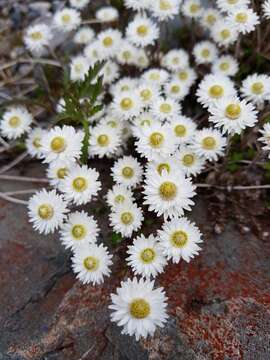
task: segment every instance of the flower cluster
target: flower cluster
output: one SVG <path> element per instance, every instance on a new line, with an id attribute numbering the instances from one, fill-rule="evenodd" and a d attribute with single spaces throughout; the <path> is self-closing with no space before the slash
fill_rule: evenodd
<path id="1" fill-rule="evenodd" d="M 31 26 L 25 31 L 24 40 L 26 48 L 36 57 L 49 53 L 51 40 L 56 31 L 72 36 L 73 41 L 80 50 L 70 61 L 69 65 L 71 82 L 82 81 L 97 61 L 105 63 L 98 75 L 103 75 L 104 90 L 97 100 L 104 107 L 87 119 L 89 139 L 85 136 L 83 127 L 70 125 L 56 126 L 49 129 L 34 127 L 33 115 L 24 107 L 10 107 L 3 115 L 0 127 L 2 136 L 12 141 L 26 135 L 26 146 L 30 155 L 42 160 L 46 167 L 51 189 L 44 189 L 34 195 L 29 201 L 29 217 L 35 230 L 43 234 L 59 231 L 60 240 L 64 247 L 72 251 L 72 268 L 78 279 L 84 284 L 100 284 L 111 274 L 112 258 L 108 248 L 101 242 L 98 220 L 81 208 L 97 197 L 103 185 L 97 170 L 89 165 L 94 158 L 110 158 L 114 163 L 110 170 L 113 183 L 112 189 L 106 189 L 106 202 L 110 210 L 109 222 L 113 231 L 121 235 L 128 244 L 126 261 L 134 277 L 123 282 L 111 299 L 112 321 L 123 327 L 123 333 L 133 335 L 138 339 L 154 333 L 156 327 L 163 326 L 168 316 L 166 312 L 167 298 L 162 288 L 154 288 L 154 279 L 165 270 L 169 262 L 178 263 L 182 260 L 189 262 L 201 251 L 202 236 L 198 227 L 186 217 L 186 212 L 191 210 L 196 192 L 195 178 L 209 163 L 217 161 L 223 156 L 229 137 L 255 126 L 258 120 L 258 113 L 270 99 L 270 77 L 266 74 L 250 74 L 240 84 L 234 79 L 240 67 L 230 48 L 241 37 L 253 31 L 260 19 L 253 9 L 249 0 L 216 0 L 217 8 L 204 8 L 199 0 L 125 0 L 124 5 L 131 15 L 125 28 L 120 27 L 118 10 L 110 6 L 99 8 L 95 15 L 97 21 L 104 24 L 99 32 L 83 24 L 81 11 L 88 6 L 89 0 L 70 0 L 70 6 L 57 11 L 52 17 L 51 24 L 38 24 Z M 195 45 L 191 53 L 182 48 L 173 48 L 165 53 L 161 52 L 158 45 L 162 35 L 162 26 L 179 14 L 199 23 L 206 38 Z M 208 115 L 208 126 L 201 126 L 194 116 L 187 116 L 183 102 L 195 88 L 197 101 Z M 149 213 L 162 219 L 163 223 L 156 232 L 146 237 L 140 232 Z M 260 131 L 259 139 L 270 154 L 270 125 L 266 123 Z M 88 164 L 81 162 L 82 149 L 88 139 Z M 265 0 L 262 9 L 265 17 L 270 19 L 270 2 Z M 57 103 L 56 112 L 60 113 L 68 106 L 62 97 Z M 199 67 L 204 67 L 210 71 L 201 77 Z"/>

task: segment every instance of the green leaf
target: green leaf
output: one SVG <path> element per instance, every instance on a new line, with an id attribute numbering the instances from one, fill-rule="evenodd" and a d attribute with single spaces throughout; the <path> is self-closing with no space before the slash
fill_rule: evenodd
<path id="1" fill-rule="evenodd" d="M 113 246 L 116 246 L 123 241 L 123 239 L 121 235 L 122 234 L 116 233 L 112 233 L 111 239 Z"/>

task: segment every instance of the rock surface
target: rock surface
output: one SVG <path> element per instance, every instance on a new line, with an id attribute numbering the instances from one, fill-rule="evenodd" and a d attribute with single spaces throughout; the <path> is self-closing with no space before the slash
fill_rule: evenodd
<path id="1" fill-rule="evenodd" d="M 232 223 L 228 223 L 223 233 L 214 236 L 214 226 L 209 223 L 205 203 L 200 197 L 192 215 L 204 234 L 204 242 L 202 254 L 189 264 L 183 262 L 178 265 L 169 265 L 163 275 L 158 278 L 157 283 L 165 287 L 169 300 L 170 320 L 165 328 L 157 331 L 154 337 L 138 342 L 132 338 L 121 335 L 119 329 L 109 321 L 109 313 L 107 309 L 110 294 L 128 274 L 127 270 L 120 261 L 121 246 L 115 253 L 115 263 L 112 277 L 101 286 L 83 286 L 76 281 L 70 269 L 69 255 L 61 246 L 56 235 L 50 237 L 40 236 L 34 232 L 28 222 L 25 206 L 0 201 L 1 230 L 0 235 L 0 275 L 0 359 L 21 360 L 43 359 L 50 360 L 105 360 L 168 359 L 172 360 L 199 359 L 252 359 L 266 360 L 270 359 L 269 272 L 269 239 L 256 237 L 249 233 L 243 235 L 238 232 Z M 1 182 L 1 191 L 18 188 L 22 189 L 22 185 Z M 27 166 L 27 175 L 36 174 L 36 170 Z"/>

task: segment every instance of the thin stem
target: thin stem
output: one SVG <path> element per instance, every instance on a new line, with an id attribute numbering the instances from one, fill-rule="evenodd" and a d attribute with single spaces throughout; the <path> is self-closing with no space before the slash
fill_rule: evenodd
<path id="1" fill-rule="evenodd" d="M 2 167 L 0 170 L 0 174 L 2 174 L 7 171 L 11 169 L 21 162 L 21 161 L 27 157 L 28 153 L 25 151 L 12 161 L 8 164 L 7 165 Z"/>
<path id="2" fill-rule="evenodd" d="M 13 181 L 24 182 L 28 182 L 45 183 L 49 183 L 49 180 L 43 178 L 29 177 L 18 176 L 8 175 L 0 175 L 0 180 L 5 180 L 9 181 L 9 180 Z"/>
<path id="3" fill-rule="evenodd" d="M 18 195 L 31 194 L 36 192 L 40 189 L 26 189 L 26 190 L 10 191 L 2 193 L 9 196 Z"/>
<path id="4" fill-rule="evenodd" d="M 7 201 L 18 204 L 27 205 L 28 203 L 28 202 L 23 200 L 17 199 L 5 194 L 6 193 L 1 193 L 0 191 L 0 198 L 1 198 Z"/>
<path id="5" fill-rule="evenodd" d="M 49 65 L 59 67 L 61 68 L 62 66 L 59 61 L 49 59 L 33 58 L 25 58 L 27 59 L 21 58 L 23 59 L 16 59 L 18 60 L 11 61 L 0 66 L 0 71 L 4 70 L 19 64 L 37 64 L 37 63 L 45 65 Z"/>
<path id="6" fill-rule="evenodd" d="M 217 189 L 230 191 L 237 190 L 253 190 L 266 189 L 270 189 L 270 185 L 259 185 L 241 186 L 222 186 L 218 185 L 206 184 L 199 183 L 194 185 L 199 188 L 215 188 Z"/>

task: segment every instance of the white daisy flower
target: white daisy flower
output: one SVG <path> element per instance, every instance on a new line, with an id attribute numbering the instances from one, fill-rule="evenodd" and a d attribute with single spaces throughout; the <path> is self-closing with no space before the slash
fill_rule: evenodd
<path id="1" fill-rule="evenodd" d="M 133 120 L 132 132 L 133 132 L 134 137 L 139 138 L 140 138 L 142 129 L 143 129 L 152 125 L 159 122 L 153 115 L 152 113 L 148 111 L 144 111 L 137 117 Z"/>
<path id="2" fill-rule="evenodd" d="M 217 0 L 216 2 L 219 9 L 223 12 L 228 12 L 233 11 L 236 9 L 246 7 L 249 5 L 250 1 L 251 0 Z"/>
<path id="3" fill-rule="evenodd" d="M 166 70 L 157 68 L 151 68 L 143 73 L 142 77 L 142 81 L 144 80 L 153 84 L 155 84 L 159 86 L 164 85 L 164 83 L 168 80 L 169 76 L 169 74 Z"/>
<path id="4" fill-rule="evenodd" d="M 203 107 L 208 107 L 212 104 L 217 100 L 231 96 L 236 95 L 236 93 L 233 82 L 226 76 L 218 74 L 210 74 L 205 76 L 203 80 L 199 84 L 196 94 L 198 98 L 198 102 L 202 104 Z"/>
<path id="5" fill-rule="evenodd" d="M 136 149 L 141 155 L 149 160 L 153 160 L 159 156 L 166 156 L 171 154 L 175 151 L 176 145 L 174 141 L 173 142 L 174 138 L 169 127 L 167 125 L 163 125 L 157 123 L 143 128 L 142 129 L 140 136 L 135 143 Z"/>
<path id="6" fill-rule="evenodd" d="M 116 55 L 120 47 L 121 41 L 121 36 L 122 38 L 120 31 L 115 29 L 110 28 L 103 31 L 98 34 L 98 41 L 100 45 L 100 49 L 102 57 L 105 58 L 114 57 L 112 56 Z"/>
<path id="7" fill-rule="evenodd" d="M 86 244 L 95 243 L 100 232 L 96 221 L 93 216 L 89 216 L 85 211 L 75 211 L 77 212 L 70 213 L 67 220 L 62 226 L 60 233 L 60 240 L 66 249 L 72 249 L 73 251 L 77 250 L 81 246 Z"/>
<path id="8" fill-rule="evenodd" d="M 174 218 L 170 221 L 166 221 L 163 225 L 162 230 L 158 231 L 159 241 L 164 253 L 168 260 L 172 259 L 172 263 L 179 263 L 181 258 L 187 262 L 188 262 L 197 255 L 201 249 L 198 244 L 202 243 L 201 234 L 198 228 L 195 224 L 190 222 L 188 219 L 183 217 L 184 218 Z"/>
<path id="9" fill-rule="evenodd" d="M 2 135 L 10 140 L 16 139 L 25 133 L 29 132 L 30 128 L 33 118 L 30 112 L 24 107 L 20 106 L 21 107 L 11 107 L 6 111 L 4 113 L 0 122 L 0 131 Z"/>
<path id="10" fill-rule="evenodd" d="M 26 140 L 26 145 L 28 153 L 33 157 L 35 157 L 39 159 L 42 158 L 42 153 L 41 140 L 44 134 L 45 134 L 45 130 L 44 130 L 40 128 L 34 128 L 28 135 L 28 136 Z"/>
<path id="11" fill-rule="evenodd" d="M 201 130 L 197 130 L 194 136 L 192 146 L 193 151 L 198 154 L 198 156 L 202 157 L 210 161 L 217 161 L 219 156 L 223 155 L 226 144 L 226 138 L 222 136 L 222 134 L 217 130 L 209 128 L 206 128 Z"/>
<path id="12" fill-rule="evenodd" d="M 247 103 L 245 100 L 241 100 L 236 97 L 229 97 L 229 98 L 218 100 L 212 105 L 209 108 L 210 116 L 208 121 L 215 123 L 215 127 L 221 128 L 223 133 L 234 134 L 239 134 L 247 127 L 253 127 L 258 119 L 257 117 L 258 113 L 255 108 L 251 103 Z"/>
<path id="13" fill-rule="evenodd" d="M 75 29 L 80 25 L 81 21 L 80 13 L 77 10 L 69 8 L 63 8 L 55 13 L 53 19 L 53 20 L 55 27 L 64 32 L 69 32 Z"/>
<path id="14" fill-rule="evenodd" d="M 47 51 L 46 47 L 48 47 L 52 38 L 52 34 L 50 29 L 48 25 L 44 24 L 37 24 L 27 28 L 26 33 L 24 37 L 24 41 L 27 48 L 30 52 L 37 56 L 39 56 L 43 54 Z"/>
<path id="15" fill-rule="evenodd" d="M 270 78 L 268 75 L 262 74 L 255 74 L 257 73 L 250 75 L 242 82 L 241 90 L 240 88 L 242 94 L 247 100 L 252 102 L 258 106 L 258 107 L 262 107 L 265 101 L 269 100 L 270 96 Z"/>
<path id="16" fill-rule="evenodd" d="M 176 117 L 173 121 L 172 120 L 168 126 L 172 129 L 172 133 L 174 137 L 174 142 L 178 144 L 184 144 L 190 141 L 192 138 L 195 132 L 196 128 L 196 124 L 189 118 L 184 116 Z"/>
<path id="17" fill-rule="evenodd" d="M 122 65 L 130 65 L 135 64 L 136 60 L 136 54 L 138 49 L 128 41 L 126 40 L 122 40 L 121 45 L 116 55 L 116 58 L 118 62 Z"/>
<path id="18" fill-rule="evenodd" d="M 90 1 L 91 0 L 89 0 L 69 0 L 71 6 L 76 8 L 78 9 L 82 9 L 87 6 Z"/>
<path id="19" fill-rule="evenodd" d="M 97 10 L 95 15 L 97 19 L 103 22 L 108 22 L 115 21 L 119 18 L 119 14 L 117 9 L 111 6 L 105 6 Z"/>
<path id="20" fill-rule="evenodd" d="M 72 267 L 77 279 L 78 279 L 84 284 L 94 284 L 92 285 L 100 284 L 104 282 L 104 276 L 110 276 L 111 271 L 110 267 L 112 264 L 112 255 L 110 255 L 107 248 L 102 244 L 98 245 L 94 244 L 86 244 L 80 247 L 74 252 L 74 256 L 72 258 Z"/>
<path id="21" fill-rule="evenodd" d="M 29 221 L 33 224 L 33 228 L 41 234 L 46 234 L 52 233 L 62 225 L 65 219 L 66 215 L 68 211 L 67 204 L 64 200 L 63 196 L 57 194 L 55 190 L 47 191 L 46 189 L 42 189 L 42 190 L 35 193 L 29 200 L 28 205 L 28 209 Z"/>
<path id="22" fill-rule="evenodd" d="M 188 54 L 185 50 L 181 49 L 172 49 L 163 56 L 161 60 L 161 64 L 169 70 L 174 72 L 185 68 L 189 66 L 189 58 Z"/>
<path id="23" fill-rule="evenodd" d="M 148 55 L 144 49 L 143 48 L 139 48 L 136 53 L 136 57 L 134 65 L 141 69 L 145 69 L 145 68 L 149 67 L 150 61 Z"/>
<path id="24" fill-rule="evenodd" d="M 125 120 L 131 119 L 132 117 L 137 116 L 138 116 L 142 108 L 142 102 L 137 92 L 131 91 L 127 91 L 116 94 L 113 100 L 112 107 L 112 109 L 116 115 Z"/>
<path id="25" fill-rule="evenodd" d="M 221 13 L 220 15 L 219 11 L 214 8 L 206 8 L 208 9 L 204 9 L 201 18 L 201 22 L 203 26 L 207 29 L 209 29 L 214 28 L 217 21 L 221 18 Z"/>
<path id="26" fill-rule="evenodd" d="M 179 101 L 183 99 L 187 96 L 189 92 L 189 88 L 186 84 L 181 81 L 176 77 L 173 77 L 169 82 L 165 84 L 164 88 L 166 96 Z"/>
<path id="27" fill-rule="evenodd" d="M 172 120 L 176 117 L 180 115 L 181 109 L 181 108 L 180 104 L 173 99 L 168 97 L 166 98 L 161 97 L 157 97 L 153 103 L 151 105 L 151 110 L 153 114 L 157 119 L 161 121 L 168 120 Z"/>
<path id="28" fill-rule="evenodd" d="M 156 327 L 163 327 L 168 317 L 166 312 L 167 302 L 167 298 L 162 287 L 154 289 L 154 281 L 141 279 L 133 278 L 133 280 L 128 279 L 127 281 L 121 283 L 121 287 L 116 289 L 116 294 L 111 294 L 112 304 L 108 307 L 112 310 L 111 319 L 112 321 L 123 327 L 122 334 L 127 334 L 131 336 L 135 335 L 137 342 L 141 337 L 145 338 L 149 335 L 151 336 L 154 334 Z"/>
<path id="29" fill-rule="evenodd" d="M 87 58 L 85 56 L 79 55 L 78 55 L 71 60 L 70 69 L 70 79 L 73 81 L 83 80 L 85 76 L 88 72 L 89 71 L 90 65 Z"/>
<path id="30" fill-rule="evenodd" d="M 212 42 L 208 41 L 201 41 L 194 46 L 193 53 L 195 60 L 197 64 L 202 64 L 213 63 L 216 59 L 218 55 L 218 52 L 216 47 Z"/>
<path id="31" fill-rule="evenodd" d="M 89 147 L 89 155 L 92 156 L 96 155 L 101 158 L 105 156 L 110 157 L 116 153 L 117 149 L 121 144 L 121 138 L 119 130 L 110 126 L 103 125 L 99 125 L 92 128 L 90 132 Z"/>
<path id="32" fill-rule="evenodd" d="M 129 255 L 126 260 L 128 264 L 132 269 L 135 275 L 139 275 L 146 278 L 155 277 L 160 273 L 162 273 L 167 262 L 162 252 L 162 250 L 156 238 L 152 234 L 147 238 L 143 235 L 142 235 L 133 240 L 133 245 L 129 246 L 127 252 Z"/>
<path id="33" fill-rule="evenodd" d="M 97 195 L 101 188 L 101 182 L 97 179 L 99 178 L 99 174 L 95 169 L 89 168 L 85 165 L 81 166 L 77 165 L 74 165 L 69 172 L 63 179 L 59 186 L 64 195 L 67 200 L 72 202 L 76 205 L 81 205 L 86 204 L 91 201 L 93 197 Z"/>
<path id="34" fill-rule="evenodd" d="M 205 163 L 205 158 L 199 156 L 194 152 L 190 146 L 182 146 L 179 151 L 176 152 L 174 156 L 177 162 L 177 165 L 180 165 L 180 168 L 187 177 L 194 176 L 200 174 L 204 167 Z"/>
<path id="35" fill-rule="evenodd" d="M 160 94 L 160 89 L 158 85 L 154 84 L 151 82 L 145 82 L 145 81 L 139 85 L 137 89 L 138 94 L 144 106 L 146 106 L 146 107 L 152 104 Z"/>
<path id="36" fill-rule="evenodd" d="M 182 174 L 181 171 L 170 173 L 163 170 L 160 176 L 152 175 L 146 177 L 144 191 L 145 199 L 144 204 L 148 205 L 150 211 L 156 212 L 158 216 L 164 215 L 165 218 L 177 216 L 182 216 L 185 210 L 191 211 L 191 206 L 195 204 L 191 199 L 195 194 L 195 186 L 192 184 L 190 179 L 186 179 Z"/>
<path id="37" fill-rule="evenodd" d="M 140 47 L 144 47 L 149 45 L 153 45 L 156 39 L 158 39 L 159 35 L 159 30 L 157 26 L 151 19 L 146 16 L 146 14 L 139 14 L 135 16 L 135 17 L 128 25 L 126 29 L 126 36 L 129 41 L 136 46 Z"/>
<path id="38" fill-rule="evenodd" d="M 218 46 L 227 47 L 232 44 L 236 41 L 238 37 L 238 33 L 237 31 L 231 24 L 227 19 L 221 19 L 216 22 L 215 26 L 211 29 L 211 35 L 213 39 L 218 45 Z"/>
<path id="39" fill-rule="evenodd" d="M 175 15 L 179 14 L 179 10 L 181 1 L 179 0 L 157 0 L 151 2 L 151 7 L 152 15 L 158 19 L 158 21 L 166 21 L 173 18 Z"/>
<path id="40" fill-rule="evenodd" d="M 49 166 L 47 170 L 47 176 L 51 185 L 57 188 L 59 188 L 59 186 L 65 177 L 70 171 L 70 169 L 75 165 L 72 162 L 58 159 L 49 163 Z"/>
<path id="41" fill-rule="evenodd" d="M 270 0 L 264 0 L 263 4 L 262 5 L 262 10 L 263 14 L 266 19 L 270 19 Z"/>
<path id="42" fill-rule="evenodd" d="M 155 176 L 161 176 L 163 171 L 167 172 L 169 174 L 177 172 L 179 172 L 179 165 L 176 160 L 177 159 L 173 156 L 169 156 L 165 157 L 159 157 L 153 161 L 149 161 L 147 164 L 145 175 L 148 177 Z"/>
<path id="43" fill-rule="evenodd" d="M 151 3 L 151 0 L 124 0 L 124 4 L 126 8 L 131 9 L 136 11 L 147 10 L 148 10 Z"/>
<path id="44" fill-rule="evenodd" d="M 84 48 L 84 54 L 88 60 L 90 65 L 93 65 L 98 61 L 103 58 L 102 55 L 102 51 L 100 43 L 98 40 L 92 42 Z"/>
<path id="45" fill-rule="evenodd" d="M 137 160 L 137 159 L 131 156 L 124 156 L 123 158 L 119 159 L 116 161 L 111 169 L 112 173 L 113 180 L 118 184 L 123 185 L 129 188 L 131 188 L 135 187 L 141 182 L 142 178 L 143 171 L 142 167 L 138 161 Z"/>
<path id="46" fill-rule="evenodd" d="M 255 30 L 255 28 L 259 23 L 259 17 L 252 9 L 244 7 L 243 8 L 239 8 L 234 10 L 229 14 L 228 18 L 228 22 L 232 24 L 230 25 L 235 28 L 239 33 L 246 34 L 251 32 Z"/>
<path id="47" fill-rule="evenodd" d="M 175 74 L 176 78 L 184 85 L 189 88 L 190 87 L 193 85 L 197 77 L 196 73 L 193 69 L 188 67 L 188 68 L 183 69 L 179 71 Z"/>
<path id="48" fill-rule="evenodd" d="M 203 8 L 201 5 L 201 1 L 199 0 L 185 0 L 181 8 L 182 11 L 184 15 L 190 18 L 197 19 L 201 17 L 203 12 Z"/>
<path id="49" fill-rule="evenodd" d="M 234 76 L 238 72 L 239 66 L 237 61 L 230 55 L 224 55 L 222 56 L 221 56 L 213 63 L 212 68 L 212 72 L 215 73 L 219 73 L 226 76 Z"/>
<path id="50" fill-rule="evenodd" d="M 262 135 L 258 140 L 262 142 L 264 145 L 262 149 L 266 151 L 269 151 L 270 149 L 270 123 L 266 123 L 265 125 L 264 123 L 263 129 L 260 130 L 261 135 Z M 270 152 L 268 156 L 270 159 Z"/>
<path id="51" fill-rule="evenodd" d="M 122 78 L 117 81 L 117 82 L 110 86 L 110 92 L 113 96 L 118 93 L 123 92 L 131 92 L 135 90 L 138 85 L 138 79 L 127 77 L 122 77 Z"/>
<path id="52" fill-rule="evenodd" d="M 83 27 L 77 31 L 74 37 L 74 42 L 78 44 L 86 45 L 90 43 L 94 38 L 95 37 L 95 33 L 93 29 L 89 27 L 85 26 L 86 27 Z"/>
<path id="53" fill-rule="evenodd" d="M 42 152 L 44 156 L 44 162 L 47 163 L 59 159 L 73 162 L 80 157 L 81 153 L 82 143 L 84 136 L 82 131 L 76 131 L 73 126 L 68 126 L 64 125 L 62 128 L 55 126 L 44 135 L 41 140 Z"/>
<path id="54" fill-rule="evenodd" d="M 121 133 L 124 125 L 123 126 L 123 121 L 122 121 L 118 118 L 112 114 L 108 115 L 107 115 L 100 120 L 99 124 L 102 125 L 111 127 L 111 128 L 116 130 Z"/>
<path id="55" fill-rule="evenodd" d="M 119 204 L 109 216 L 110 224 L 115 232 L 120 233 L 124 237 L 130 238 L 132 235 L 132 233 L 138 231 L 141 227 L 143 219 L 143 211 L 135 204 L 129 203 L 127 204 Z"/>
<path id="56" fill-rule="evenodd" d="M 114 209 L 121 204 L 126 205 L 134 202 L 133 192 L 124 185 L 114 185 L 108 192 L 106 197 L 108 205 L 113 209 Z"/>

